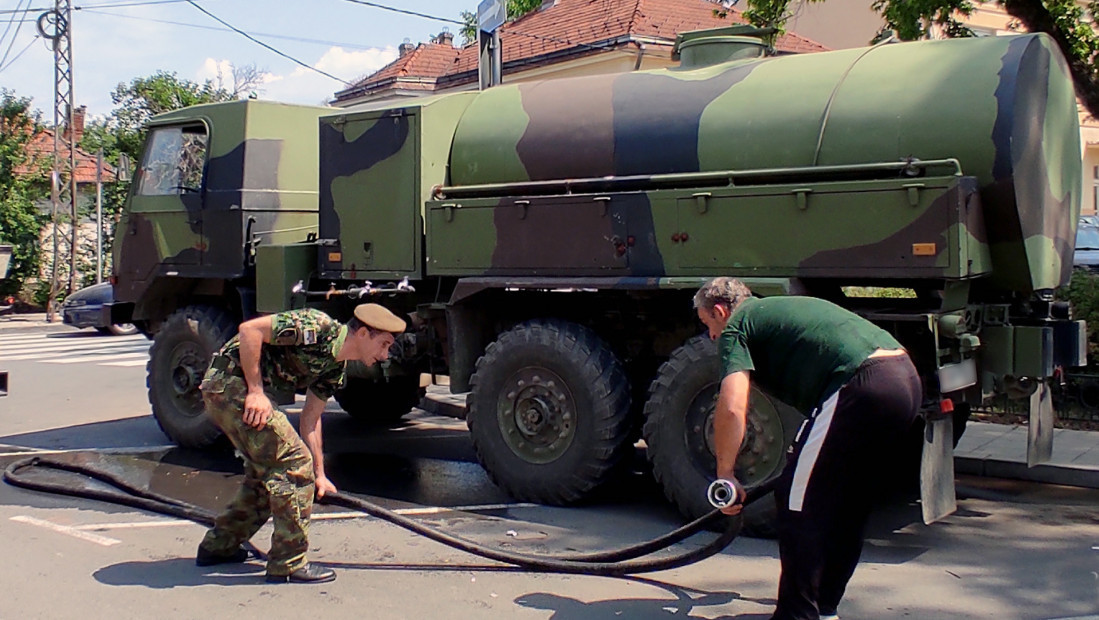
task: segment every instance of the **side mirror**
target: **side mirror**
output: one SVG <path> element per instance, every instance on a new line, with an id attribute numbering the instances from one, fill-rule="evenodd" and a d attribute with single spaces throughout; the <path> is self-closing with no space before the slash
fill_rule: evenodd
<path id="1" fill-rule="evenodd" d="M 131 181 L 131 163 L 129 155 L 126 153 L 120 153 L 118 165 L 116 168 L 116 179 L 119 181 Z"/>

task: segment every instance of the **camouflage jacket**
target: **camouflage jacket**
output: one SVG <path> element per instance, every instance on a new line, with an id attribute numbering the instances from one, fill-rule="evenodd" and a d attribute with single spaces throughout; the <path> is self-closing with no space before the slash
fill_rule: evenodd
<path id="1" fill-rule="evenodd" d="M 301 309 L 288 311 L 272 315 L 272 342 L 264 344 L 261 350 L 260 369 L 265 391 L 275 393 L 295 392 L 307 389 L 326 401 L 344 384 L 345 363 L 336 361 L 336 355 L 345 340 L 347 327 L 316 309 Z M 224 383 L 232 377 L 244 378 L 240 365 L 239 338 L 234 335 L 214 357 L 202 385 L 204 391 L 224 391 Z"/>

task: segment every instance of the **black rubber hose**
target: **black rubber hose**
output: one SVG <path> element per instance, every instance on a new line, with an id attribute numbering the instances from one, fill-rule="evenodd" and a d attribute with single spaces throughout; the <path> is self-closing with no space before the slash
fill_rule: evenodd
<path id="1" fill-rule="evenodd" d="M 681 554 L 655 559 L 626 562 L 676 543 L 694 534 L 722 514 L 716 510 L 659 538 L 621 549 L 565 556 L 534 556 L 495 549 L 434 529 L 370 502 L 336 493 L 325 496 L 325 503 L 340 505 L 369 514 L 454 548 L 489 559 L 531 570 L 562 573 L 607 575 L 614 576 L 667 570 L 699 561 L 718 553 L 736 538 L 742 525 L 739 517 L 728 518 L 728 525 L 723 533 L 707 545 Z M 194 505 L 135 487 L 110 473 L 57 460 L 32 457 L 12 464 L 4 472 L 4 480 L 10 484 L 28 489 L 91 499 L 130 506 L 156 513 L 180 517 L 208 526 L 213 525 L 215 514 Z M 51 482 L 30 480 L 20 474 L 21 470 L 34 467 L 56 469 L 91 477 L 130 494 L 122 495 L 96 489 L 75 487 Z M 750 503 L 769 492 L 774 483 L 761 485 L 749 491 L 745 504 Z"/>

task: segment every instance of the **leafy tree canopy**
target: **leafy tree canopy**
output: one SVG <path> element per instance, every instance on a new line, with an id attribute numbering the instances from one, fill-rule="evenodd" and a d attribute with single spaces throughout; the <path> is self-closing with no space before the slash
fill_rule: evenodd
<path id="1" fill-rule="evenodd" d="M 27 278 L 37 274 L 40 258 L 39 235 L 44 219 L 38 212 L 35 202 L 49 195 L 48 175 L 41 165 L 29 160 L 26 146 L 41 129 L 37 113 L 32 113 L 29 98 L 23 98 L 6 89 L 0 89 L 0 242 L 14 246 L 8 279 L 0 280 L 0 293 L 5 295 L 19 290 Z"/>
<path id="2" fill-rule="evenodd" d="M 542 4 L 542 0 L 507 0 L 506 5 L 507 19 L 512 20 L 516 19 L 538 8 Z M 462 11 L 461 16 L 464 23 L 461 28 L 460 33 L 463 38 L 463 44 L 469 44 L 477 39 L 477 16 L 475 12 L 467 11 Z"/>

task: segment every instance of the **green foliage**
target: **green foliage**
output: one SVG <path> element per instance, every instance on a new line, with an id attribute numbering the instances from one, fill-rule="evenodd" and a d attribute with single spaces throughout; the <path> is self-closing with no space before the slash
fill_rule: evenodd
<path id="1" fill-rule="evenodd" d="M 506 5 L 507 16 L 508 20 L 514 20 L 540 7 L 543 0 L 507 0 Z M 469 11 L 462 11 L 461 16 L 463 24 L 459 32 L 463 38 L 463 46 L 477 40 L 477 16 L 475 12 Z"/>
<path id="2" fill-rule="evenodd" d="M 37 115 L 30 112 L 30 99 L 17 97 L 12 91 L 0 88 L 0 240 L 14 247 L 8 278 L 0 281 L 0 294 L 16 293 L 27 279 L 37 274 L 40 262 L 39 234 L 45 218 L 38 213 L 35 203 L 49 195 L 48 175 L 41 165 L 28 160 L 26 145 L 41 130 Z"/>
<path id="3" fill-rule="evenodd" d="M 870 7 L 885 18 L 887 25 L 900 40 L 915 40 L 927 37 L 932 26 L 938 26 L 947 37 L 964 37 L 973 36 L 973 32 L 958 20 L 957 16 L 970 16 L 975 9 L 974 4 L 968 0 L 874 0 Z"/>
<path id="4" fill-rule="evenodd" d="M 144 127 L 153 116 L 192 105 L 233 100 L 233 95 L 229 91 L 215 87 L 211 79 L 201 84 L 180 78 L 174 73 L 160 71 L 151 76 L 135 78 L 128 84 L 119 83 L 111 95 L 116 106 L 107 122 L 101 127 L 86 131 L 82 146 L 93 151 L 100 146 L 114 157 L 120 152 L 127 153 L 136 163 L 144 138 Z"/>
<path id="5" fill-rule="evenodd" d="M 1099 274 L 1077 268 L 1073 273 L 1069 285 L 1057 290 L 1057 299 L 1071 302 L 1073 309 L 1073 318 L 1087 321 L 1088 339 L 1088 354 L 1089 360 L 1099 359 L 1099 317 Z"/>

